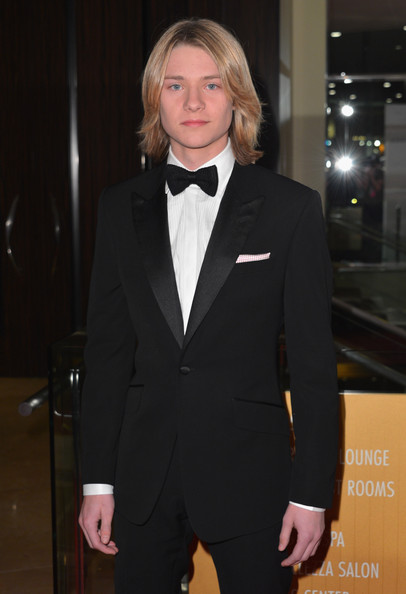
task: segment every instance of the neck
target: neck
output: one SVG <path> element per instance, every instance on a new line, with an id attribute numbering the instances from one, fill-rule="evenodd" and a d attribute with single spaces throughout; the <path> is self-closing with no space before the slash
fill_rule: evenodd
<path id="1" fill-rule="evenodd" d="M 199 168 L 214 158 L 222 152 L 227 145 L 227 138 L 226 141 L 222 146 L 213 146 L 198 148 L 191 148 L 181 147 L 172 144 L 171 148 L 174 155 L 180 162 L 186 168 L 193 171 Z"/>

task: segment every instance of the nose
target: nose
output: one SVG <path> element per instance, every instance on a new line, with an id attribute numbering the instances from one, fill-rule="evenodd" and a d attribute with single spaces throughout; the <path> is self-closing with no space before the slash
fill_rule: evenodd
<path id="1" fill-rule="evenodd" d="M 196 87 L 190 87 L 186 93 L 184 106 L 186 110 L 193 111 L 198 111 L 204 107 L 204 102 L 201 91 Z"/>

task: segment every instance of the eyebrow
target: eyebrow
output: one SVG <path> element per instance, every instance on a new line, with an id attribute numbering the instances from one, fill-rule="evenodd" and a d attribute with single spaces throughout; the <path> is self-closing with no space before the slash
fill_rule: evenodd
<path id="1" fill-rule="evenodd" d="M 166 79 L 177 80 L 183 80 L 186 78 L 180 75 L 165 75 L 165 81 Z M 202 76 L 202 80 L 218 79 L 222 79 L 221 78 L 219 74 L 214 74 L 212 75 L 207 75 L 203 77 Z"/>

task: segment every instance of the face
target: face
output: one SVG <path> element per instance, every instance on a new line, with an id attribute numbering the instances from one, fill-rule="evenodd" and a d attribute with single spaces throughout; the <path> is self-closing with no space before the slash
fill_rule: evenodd
<path id="1" fill-rule="evenodd" d="M 233 108 L 231 100 L 226 97 L 217 66 L 207 52 L 200 48 L 188 45 L 178 45 L 172 50 L 167 67 L 160 100 L 160 111 L 161 123 L 170 140 L 171 147 L 176 157 L 188 168 L 194 169 L 211 159 L 221 152 L 227 144 L 228 132 L 232 119 Z"/>

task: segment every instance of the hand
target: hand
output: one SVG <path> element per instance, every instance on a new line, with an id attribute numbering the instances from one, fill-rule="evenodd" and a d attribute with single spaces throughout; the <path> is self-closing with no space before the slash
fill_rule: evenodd
<path id="1" fill-rule="evenodd" d="M 284 515 L 279 542 L 279 551 L 285 550 L 289 542 L 293 527 L 297 532 L 297 539 L 293 550 L 289 556 L 282 562 L 281 566 L 289 566 L 306 561 L 310 557 L 314 555 L 320 543 L 325 527 L 324 516 L 324 512 L 308 510 L 291 504 L 290 503 Z"/>
<path id="2" fill-rule="evenodd" d="M 106 554 L 115 555 L 118 551 L 116 544 L 110 539 L 111 535 L 111 526 L 114 509 L 114 499 L 113 495 L 88 495 L 84 496 L 81 510 L 79 518 L 79 522 L 89 546 Z"/>

